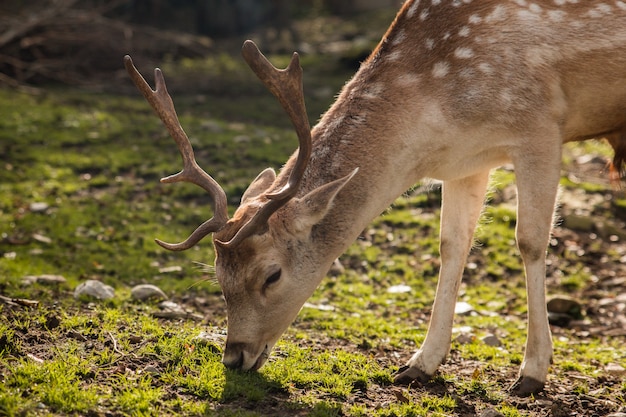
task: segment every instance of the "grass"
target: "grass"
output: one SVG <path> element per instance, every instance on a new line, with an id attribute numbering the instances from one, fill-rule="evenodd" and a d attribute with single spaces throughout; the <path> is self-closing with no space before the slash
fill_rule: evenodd
<path id="1" fill-rule="evenodd" d="M 459 298 L 475 307 L 475 312 L 456 318 L 455 331 L 466 327 L 478 337 L 472 343 L 453 343 L 450 359 L 432 383 L 407 389 L 391 385 L 393 373 L 424 339 L 438 271 L 438 190 L 398 198 L 394 208 L 378 218 L 340 260 L 346 269 L 332 272 L 309 301 L 260 373 L 251 374 L 228 371 L 220 363 L 222 343 L 196 340 L 201 330 L 223 336 L 225 325 L 224 306 L 208 266 L 214 261 L 208 242 L 183 253 L 169 253 L 156 246 L 151 239 L 178 240 L 209 216 L 208 199 L 190 185 L 159 185 L 158 178 L 179 170 L 179 158 L 160 124 L 138 94 L 131 97 L 52 89 L 36 97 L 0 90 L 0 151 L 3 156 L 0 174 L 0 294 L 39 301 L 38 307 L 0 305 L 0 415 L 188 415 L 251 416 L 274 415 L 346 416 L 448 416 L 493 407 L 507 416 L 531 415 L 527 404 L 511 399 L 504 389 L 512 380 L 520 362 L 525 333 L 525 300 L 522 267 L 514 244 L 515 210 L 501 196 L 515 176 L 505 169 L 494 173 L 493 205 L 487 209 Z M 265 166 L 279 167 L 297 143 L 286 123 L 273 121 L 281 113 L 271 96 L 254 87 L 252 97 L 209 95 L 209 99 L 187 96 L 176 99 L 183 124 L 196 148 L 199 162 L 215 175 L 235 204 L 248 182 Z M 601 382 L 597 371 L 610 362 L 626 365 L 621 338 L 586 337 L 565 331 L 555 342 L 554 384 L 568 384 L 572 373 L 581 381 L 574 385 L 575 396 L 590 396 Z M 130 300 L 130 287 L 140 283 L 156 284 L 176 301 L 205 316 L 203 321 L 158 319 L 158 305 Z M 565 258 L 562 269 L 568 278 L 552 282 L 549 292 L 584 291 L 592 278 L 578 257 Z M 85 279 L 98 279 L 116 288 L 116 298 L 105 302 L 74 300 L 72 290 Z M 216 62 L 183 64 L 183 74 L 212 66 L 216 76 L 232 77 L 223 85 L 249 83 L 249 78 L 225 55 Z M 626 407 L 626 385 L 610 380 L 598 397 Z M 22 284 L 25 275 L 58 274 L 66 278 L 65 284 Z M 502 341 L 502 347 L 486 346 L 479 337 L 494 332 Z M 328 99 L 312 103 L 312 121 L 327 104 Z M 407 285 L 411 292 L 389 292 L 389 287 Z M 168 63 L 166 74 L 180 67 Z M 614 260 L 624 255 L 614 249 Z M 599 192 L 589 185 L 586 192 Z"/>

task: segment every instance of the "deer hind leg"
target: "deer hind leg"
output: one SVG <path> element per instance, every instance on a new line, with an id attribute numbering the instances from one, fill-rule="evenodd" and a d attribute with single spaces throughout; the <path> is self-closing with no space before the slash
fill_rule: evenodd
<path id="1" fill-rule="evenodd" d="M 547 147 L 534 155 L 527 153 L 514 160 L 518 193 L 518 214 L 516 234 L 518 247 L 524 264 L 527 289 L 528 327 L 524 358 L 517 381 L 509 389 L 517 395 L 530 395 L 543 389 L 552 357 L 552 342 L 546 307 L 545 284 L 546 268 L 545 261 L 546 251 L 553 222 L 553 217 L 560 174 L 561 149 L 560 144 L 545 141 Z"/>
<path id="2" fill-rule="evenodd" d="M 475 226 L 481 212 L 489 176 L 489 169 L 472 176 L 452 181 L 445 181 L 443 185 L 441 219 L 440 244 L 441 268 L 430 324 L 424 341 L 421 347 L 395 376 L 395 382 L 399 384 L 409 384 L 417 379 L 424 383 L 433 375 L 448 353 L 450 348 L 455 302 L 468 254 L 472 244 Z"/>

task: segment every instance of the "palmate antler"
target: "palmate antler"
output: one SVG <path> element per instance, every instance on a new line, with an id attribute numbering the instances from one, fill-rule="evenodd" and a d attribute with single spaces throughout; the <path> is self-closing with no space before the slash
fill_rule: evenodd
<path id="1" fill-rule="evenodd" d="M 264 231 L 271 215 L 295 196 L 310 158 L 311 150 L 311 133 L 305 106 L 302 85 L 302 68 L 300 67 L 298 53 L 294 54 L 288 67 L 283 70 L 276 69 L 259 50 L 253 42 L 248 40 L 243 45 L 242 54 L 247 63 L 266 86 L 278 99 L 293 123 L 299 140 L 299 150 L 296 163 L 285 186 L 280 191 L 264 194 L 267 201 L 248 222 L 243 225 L 230 241 L 217 243 L 223 246 L 235 246 L 249 236 Z M 191 144 L 179 121 L 171 98 L 167 90 L 161 69 L 155 69 L 156 90 L 152 89 L 135 67 L 130 56 L 126 55 L 124 59 L 126 68 L 132 80 L 158 115 L 176 143 L 183 159 L 183 171 L 161 179 L 163 183 L 182 182 L 190 182 L 199 186 L 209 193 L 213 200 L 214 217 L 201 224 L 185 241 L 175 244 L 167 243 L 157 239 L 159 245 L 169 250 L 178 251 L 189 249 L 209 234 L 219 231 L 228 222 L 227 198 L 223 188 L 197 164 Z"/>

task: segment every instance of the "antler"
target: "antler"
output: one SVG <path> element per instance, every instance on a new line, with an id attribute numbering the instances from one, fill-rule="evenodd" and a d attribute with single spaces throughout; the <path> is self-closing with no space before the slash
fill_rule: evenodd
<path id="1" fill-rule="evenodd" d="M 278 192 L 264 194 L 269 201 L 257 211 L 253 217 L 227 242 L 218 242 L 224 246 L 235 246 L 245 238 L 266 228 L 269 217 L 296 195 L 311 154 L 312 143 L 311 138 L 311 132 L 305 105 L 302 83 L 302 69 L 299 63 L 299 56 L 295 51 L 288 67 L 282 70 L 274 67 L 260 51 L 253 41 L 248 40 L 243 43 L 242 55 L 250 67 L 264 84 L 278 100 L 288 115 L 296 131 L 299 142 L 299 148 L 296 162 L 286 184 Z"/>
<path id="2" fill-rule="evenodd" d="M 181 126 L 171 98 L 168 93 L 162 72 L 159 68 L 155 68 L 155 76 L 156 90 L 152 89 L 135 67 L 130 56 L 126 55 L 124 59 L 126 68 L 133 82 L 141 92 L 160 118 L 177 144 L 183 160 L 183 170 L 176 174 L 160 179 L 162 183 L 190 182 L 199 186 L 209 193 L 213 200 L 214 217 L 200 225 L 184 242 L 172 244 L 155 239 L 159 245 L 169 250 L 178 251 L 189 249 L 210 233 L 220 230 L 228 222 L 227 201 L 226 194 L 220 185 L 197 164 L 192 146 L 186 134 Z"/>

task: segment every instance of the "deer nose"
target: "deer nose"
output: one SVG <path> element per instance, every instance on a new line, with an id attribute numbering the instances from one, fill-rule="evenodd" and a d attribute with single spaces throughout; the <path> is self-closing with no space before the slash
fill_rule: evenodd
<path id="1" fill-rule="evenodd" d="M 222 362 L 227 368 L 234 369 L 240 369 L 243 367 L 245 359 L 245 352 L 247 344 L 245 343 L 239 343 L 227 342 L 223 356 Z"/>

